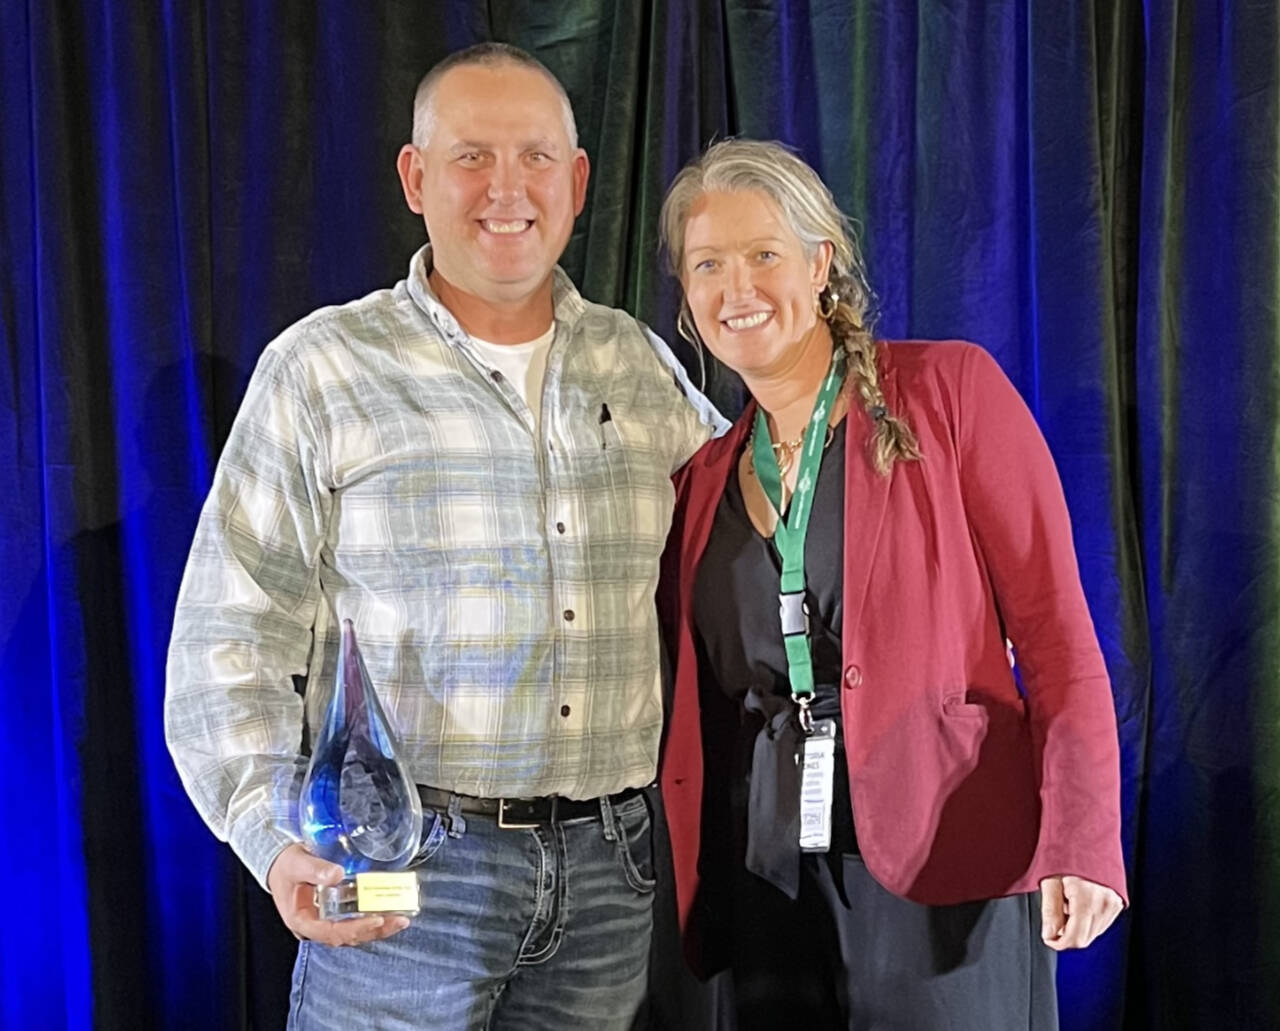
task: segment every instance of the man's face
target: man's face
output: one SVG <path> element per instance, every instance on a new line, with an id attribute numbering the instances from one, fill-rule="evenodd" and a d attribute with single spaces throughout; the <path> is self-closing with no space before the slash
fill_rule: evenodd
<path id="1" fill-rule="evenodd" d="M 521 303 L 548 285 L 553 268 L 567 244 L 576 215 L 582 211 L 589 169 L 585 151 L 571 146 L 558 93 L 540 72 L 516 65 L 456 67 L 437 82 L 432 100 L 433 120 L 428 144 L 420 150 L 409 145 L 402 151 L 398 165 L 410 209 L 423 215 L 432 245 L 434 269 L 453 287 L 495 304 Z"/>

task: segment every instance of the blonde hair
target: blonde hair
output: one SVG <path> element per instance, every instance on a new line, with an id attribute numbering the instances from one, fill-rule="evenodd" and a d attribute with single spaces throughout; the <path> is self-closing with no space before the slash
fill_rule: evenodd
<path id="1" fill-rule="evenodd" d="M 859 399 L 875 425 L 869 447 L 876 470 L 887 476 L 896 460 L 918 460 L 921 455 L 915 434 L 904 420 L 889 410 L 879 380 L 877 361 L 878 345 L 872 330 L 875 319 L 875 298 L 867 280 L 864 262 L 851 226 L 816 171 L 781 143 L 731 138 L 712 144 L 701 157 L 687 165 L 670 185 L 660 213 L 660 235 L 673 275 L 682 278 L 685 227 L 694 202 L 705 192 L 759 191 L 773 201 L 810 256 L 825 241 L 831 244 L 833 252 L 829 281 L 819 300 L 836 346 L 843 346 L 848 356 L 846 389 Z"/>

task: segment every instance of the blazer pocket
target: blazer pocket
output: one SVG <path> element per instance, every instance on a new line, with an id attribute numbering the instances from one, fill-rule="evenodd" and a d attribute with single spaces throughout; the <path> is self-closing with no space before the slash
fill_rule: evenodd
<path id="1" fill-rule="evenodd" d="M 990 717 L 990 706 L 980 702 L 968 701 L 962 692 L 944 697 L 942 707 L 945 714 L 949 716 L 975 718 Z"/>
<path id="2" fill-rule="evenodd" d="M 942 707 L 945 715 L 961 718 L 989 718 L 1012 717 L 1020 719 L 1025 718 L 1025 703 L 1019 698 L 1015 704 L 1008 704 L 1002 701 L 982 699 L 981 695 L 966 691 L 952 693 L 944 696 Z"/>

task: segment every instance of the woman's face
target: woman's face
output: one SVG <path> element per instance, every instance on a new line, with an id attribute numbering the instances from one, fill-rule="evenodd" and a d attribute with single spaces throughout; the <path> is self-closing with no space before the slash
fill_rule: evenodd
<path id="1" fill-rule="evenodd" d="M 816 296 L 827 281 L 832 246 L 825 242 L 811 255 L 806 255 L 804 245 L 789 227 L 776 204 L 762 192 L 746 190 L 704 193 L 694 202 L 685 226 L 682 285 L 699 334 L 715 357 L 737 372 L 758 376 L 784 371 L 820 332 Z M 821 344 L 829 351 L 829 339 Z"/>

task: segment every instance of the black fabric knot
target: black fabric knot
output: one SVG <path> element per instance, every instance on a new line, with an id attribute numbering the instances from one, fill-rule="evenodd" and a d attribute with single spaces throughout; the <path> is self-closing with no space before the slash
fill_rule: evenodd
<path id="1" fill-rule="evenodd" d="M 797 762 L 801 733 L 789 704 L 768 718 L 756 737 L 750 777 L 748 813 L 748 836 L 745 863 L 748 870 L 774 885 L 793 900 L 798 896 L 800 863 L 799 835 L 800 823 L 800 772 Z"/>

